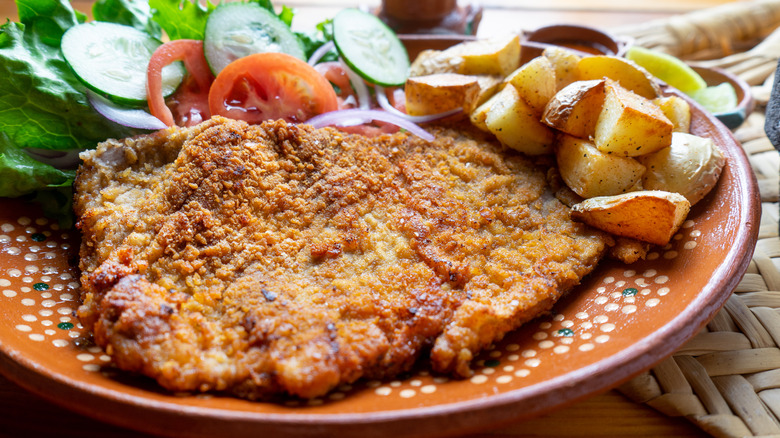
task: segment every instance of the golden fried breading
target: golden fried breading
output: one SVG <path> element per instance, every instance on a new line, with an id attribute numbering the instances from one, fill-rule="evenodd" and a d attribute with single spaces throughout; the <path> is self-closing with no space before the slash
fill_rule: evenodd
<path id="1" fill-rule="evenodd" d="M 605 251 L 605 236 L 570 220 L 570 210 L 557 201 L 545 184 L 545 168 L 472 134 L 441 128 L 434 131 L 438 139 L 431 143 L 403 134 L 370 138 L 278 121 L 255 126 L 216 117 L 191 129 L 169 129 L 149 136 L 102 143 L 96 151 L 85 153 L 77 178 L 75 207 L 83 237 L 81 252 L 82 305 L 78 316 L 119 368 L 149 375 L 170 390 L 227 392 L 253 399 L 280 394 L 313 397 L 363 377 L 384 378 L 408 370 L 421 355 L 429 354 L 433 370 L 467 377 L 473 355 L 526 321 L 550 309 L 554 302 L 592 270 Z"/>

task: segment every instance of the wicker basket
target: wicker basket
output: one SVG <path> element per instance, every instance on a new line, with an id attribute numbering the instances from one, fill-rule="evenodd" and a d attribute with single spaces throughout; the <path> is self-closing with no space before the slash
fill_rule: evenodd
<path id="1" fill-rule="evenodd" d="M 780 436 L 780 238 L 778 234 L 780 156 L 766 136 L 764 130 L 764 110 L 780 55 L 780 0 L 762 0 L 733 3 L 627 29 L 613 29 L 614 34 L 633 37 L 636 44 L 665 51 L 688 60 L 710 59 L 707 64 L 727 69 L 750 83 L 757 103 L 756 110 L 734 134 L 745 149 L 758 180 L 763 207 L 757 247 L 747 273 L 727 303 L 706 328 L 662 364 L 621 386 L 620 391 L 634 400 L 648 405 L 669 416 L 685 417 L 709 434 L 720 437 Z"/>

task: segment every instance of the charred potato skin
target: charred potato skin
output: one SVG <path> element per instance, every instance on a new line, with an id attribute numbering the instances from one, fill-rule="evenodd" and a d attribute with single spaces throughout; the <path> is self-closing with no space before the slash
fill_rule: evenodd
<path id="1" fill-rule="evenodd" d="M 605 80 L 592 80 L 590 81 L 577 81 L 570 84 L 555 94 L 548 102 L 542 115 L 542 121 L 549 126 L 567 134 L 577 137 L 586 139 L 593 136 L 604 101 L 604 95 Z"/>

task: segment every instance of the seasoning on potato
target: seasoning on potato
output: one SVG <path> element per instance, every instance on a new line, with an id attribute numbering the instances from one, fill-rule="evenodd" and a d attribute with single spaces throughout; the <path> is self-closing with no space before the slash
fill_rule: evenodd
<path id="1" fill-rule="evenodd" d="M 630 264 L 646 255 L 649 244 L 665 245 L 683 222 L 693 204 L 698 203 L 716 184 L 727 161 L 712 140 L 690 134 L 691 105 L 679 95 L 662 95 L 658 80 L 637 64 L 629 60 L 613 56 L 581 56 L 561 47 L 549 47 L 538 57 L 515 69 L 495 88 L 482 87 L 478 105 L 467 105 L 468 98 L 462 98 L 464 107 L 470 107 L 469 118 L 473 125 L 494 135 L 502 145 L 530 155 L 555 154 L 560 178 L 570 194 L 573 218 L 616 235 L 613 256 Z M 435 53 L 426 53 L 417 64 L 431 70 L 464 72 L 462 53 L 484 51 L 472 65 L 481 65 L 482 72 L 512 51 L 511 44 L 494 44 L 493 49 L 485 50 L 489 46 L 458 47 Z M 441 106 L 447 100 L 435 98 Z"/>

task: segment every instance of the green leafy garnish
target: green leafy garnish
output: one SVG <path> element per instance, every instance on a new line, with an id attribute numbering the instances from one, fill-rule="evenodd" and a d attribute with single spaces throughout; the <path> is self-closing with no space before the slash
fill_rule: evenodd
<path id="1" fill-rule="evenodd" d="M 91 107 L 84 93 L 85 88 L 72 72 L 60 53 L 60 42 L 65 30 L 87 19 L 84 15 L 73 10 L 66 0 L 17 0 L 20 22 L 7 22 L 0 27 L 0 197 L 18 197 L 35 193 L 34 198 L 45 203 L 44 210 L 57 213 L 57 218 L 70 220 L 69 208 L 62 210 L 62 199 L 68 199 L 75 171 L 61 170 L 32 158 L 23 149 L 28 148 L 63 150 L 94 148 L 97 143 L 109 137 L 121 138 L 136 134 L 134 130 L 116 124 L 104 118 Z"/>
<path id="2" fill-rule="evenodd" d="M 153 11 L 153 18 L 160 25 L 171 40 L 182 39 L 191 39 L 202 40 L 204 36 L 206 21 L 210 12 L 216 8 L 216 5 L 207 0 L 206 5 L 201 5 L 198 1 L 186 0 L 149 0 L 149 5 Z"/>
<path id="3" fill-rule="evenodd" d="M 124 0 L 98 0 L 93 4 L 92 13 L 95 20 L 100 21 L 111 22 L 130 26 L 145 32 L 154 37 L 159 39 L 162 35 L 162 31 L 160 25 L 152 20 L 152 11 L 149 3 L 144 1 Z"/>
<path id="4" fill-rule="evenodd" d="M 316 30 L 312 32 L 295 32 L 301 42 L 307 57 L 311 57 L 316 50 L 326 43 L 333 40 L 332 25 L 332 19 L 328 19 L 321 22 L 316 25 Z M 338 59 L 338 54 L 335 48 L 334 48 L 320 60 L 321 62 L 330 61 L 334 61 Z"/>

